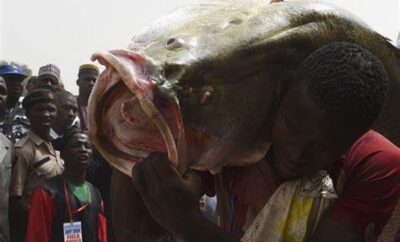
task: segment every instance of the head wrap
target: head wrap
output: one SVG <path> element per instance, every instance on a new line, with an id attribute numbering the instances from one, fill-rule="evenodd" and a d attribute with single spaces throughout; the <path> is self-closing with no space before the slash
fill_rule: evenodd
<path id="1" fill-rule="evenodd" d="M 52 64 L 50 64 L 40 67 L 38 75 L 38 79 L 40 79 L 41 76 L 45 75 L 49 75 L 55 77 L 59 82 L 60 80 L 60 69 L 56 66 Z"/>
<path id="2" fill-rule="evenodd" d="M 99 70 L 98 67 L 92 64 L 84 64 L 79 67 L 79 69 L 78 76 L 84 73 L 93 72 L 97 74 L 99 74 Z"/>
<path id="3" fill-rule="evenodd" d="M 22 104 L 24 109 L 26 110 L 38 103 L 45 102 L 50 102 L 55 104 L 56 102 L 55 96 L 53 92 L 47 89 L 39 88 L 40 89 L 36 89 L 29 93 L 23 100 Z"/>
<path id="4" fill-rule="evenodd" d="M 22 67 L 21 66 L 12 64 L 13 65 L 7 64 L 5 64 L 0 66 L 0 75 L 18 75 L 22 77 L 20 78 L 25 78 L 27 76 L 24 71 Z"/>

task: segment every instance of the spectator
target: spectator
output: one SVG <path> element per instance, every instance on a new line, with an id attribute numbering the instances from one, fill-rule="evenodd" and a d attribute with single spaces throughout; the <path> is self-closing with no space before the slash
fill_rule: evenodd
<path id="1" fill-rule="evenodd" d="M 0 200 L 0 242 L 10 242 L 9 231 L 8 210 L 9 204 L 8 200 L 9 196 L 9 189 L 11 173 L 11 169 L 13 157 L 13 146 L 12 142 L 5 137 L 1 132 L 0 135 L 0 195 L 1 193 Z M 6 84 L 3 78 L 0 76 L 0 109 L 3 110 L 6 108 L 7 90 Z"/>
<path id="2" fill-rule="evenodd" d="M 50 64 L 40 67 L 37 80 L 37 87 L 40 88 L 44 88 L 48 89 L 52 91 L 56 91 L 59 85 L 60 79 L 60 69 L 56 66 L 52 64 Z"/>
<path id="3" fill-rule="evenodd" d="M 85 131 L 88 129 L 87 124 L 88 126 L 87 117 L 87 111 L 88 101 L 96 80 L 99 74 L 99 70 L 98 69 L 95 65 L 89 64 L 85 64 L 80 66 L 78 76 L 77 84 L 79 87 L 78 103 L 80 124 L 82 130 Z"/>
<path id="4" fill-rule="evenodd" d="M 27 231 L 26 242 L 55 242 L 64 241 L 65 233 L 72 221 L 79 232 L 75 231 L 81 239 L 75 241 L 100 242 L 107 242 L 106 225 L 106 220 L 103 214 L 103 203 L 100 194 L 95 187 L 85 180 L 86 172 L 90 164 L 92 152 L 88 136 L 77 129 L 71 129 L 62 137 L 64 145 L 61 150 L 61 155 L 65 162 L 65 170 L 62 176 L 52 178 L 44 183 L 41 187 L 33 191 L 32 198 Z"/>
<path id="5" fill-rule="evenodd" d="M 74 95 L 67 91 L 59 91 L 55 93 L 57 104 L 57 116 L 54 124 L 51 131 L 51 138 L 56 139 L 63 135 L 67 130 L 77 123 L 77 119 L 78 107 L 77 101 Z"/>
<path id="6" fill-rule="evenodd" d="M 50 141 L 50 130 L 56 116 L 56 101 L 53 93 L 47 89 L 35 89 L 24 98 L 23 106 L 31 123 L 31 130 L 28 135 L 15 144 L 16 159 L 12 173 L 10 193 L 12 204 L 12 217 L 16 219 L 13 223 L 17 228 L 18 232 L 18 236 L 23 236 L 26 227 L 26 221 L 30 198 L 32 190 L 40 185 L 48 179 L 54 176 L 61 174 L 63 170 L 63 162 L 60 157 L 58 151 L 55 151 Z"/>
<path id="7" fill-rule="evenodd" d="M 32 90 L 36 89 L 37 85 L 37 76 L 32 76 L 28 79 L 26 87 L 27 93 L 31 92 Z"/>
<path id="8" fill-rule="evenodd" d="M 60 81 L 56 89 L 56 91 L 61 91 L 65 90 L 65 87 L 63 82 L 61 81 Z"/>
<path id="9" fill-rule="evenodd" d="M 96 186 L 99 190 L 104 200 L 105 206 L 105 213 L 110 222 L 112 220 L 111 205 L 111 193 L 110 195 L 111 183 L 112 169 L 108 163 L 96 149 L 93 149 L 93 161 L 88 171 L 88 175 L 87 179 Z M 85 64 L 80 66 L 78 76 L 77 85 L 79 86 L 78 107 L 79 116 L 80 124 L 82 131 L 88 131 L 87 123 L 87 107 L 89 98 L 94 86 L 96 80 L 99 74 L 99 70 L 95 65 L 89 64 Z M 113 233 L 111 225 L 108 229 L 108 240 L 113 242 Z"/>
<path id="10" fill-rule="evenodd" d="M 0 74 L 4 79 L 6 83 L 8 91 L 7 100 L 7 107 L 6 112 L 4 118 L 0 123 L 0 128 L 3 134 L 5 134 L 8 138 L 14 142 L 22 138 L 26 135 L 29 130 L 29 122 L 21 105 L 21 97 L 23 89 L 22 84 L 23 81 L 26 77 L 22 68 L 22 67 L 15 65 L 10 65 L 6 64 L 0 66 Z"/>

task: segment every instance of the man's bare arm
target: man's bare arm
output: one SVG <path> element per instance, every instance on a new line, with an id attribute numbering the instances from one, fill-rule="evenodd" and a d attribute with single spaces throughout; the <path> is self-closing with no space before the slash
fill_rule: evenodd
<path id="1" fill-rule="evenodd" d="M 347 227 L 341 223 L 329 217 L 324 217 L 318 226 L 314 234 L 310 240 L 310 242 L 338 242 L 336 241 L 345 242 L 364 242 L 364 236 L 357 232 Z"/>
<path id="2" fill-rule="evenodd" d="M 132 176 L 135 187 L 141 196 L 148 210 L 155 221 L 175 235 L 188 242 L 233 242 L 234 240 L 230 235 L 224 232 L 216 225 L 203 216 L 199 208 L 199 199 L 201 195 L 201 179 L 193 172 L 189 171 L 181 176 L 177 172 L 172 166 L 165 155 L 159 154 L 153 154 L 144 161 L 134 167 Z"/>

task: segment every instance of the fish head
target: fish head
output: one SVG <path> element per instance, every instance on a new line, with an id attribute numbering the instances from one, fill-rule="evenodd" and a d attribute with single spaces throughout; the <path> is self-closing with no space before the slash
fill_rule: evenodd
<path id="1" fill-rule="evenodd" d="M 127 49 L 96 52 L 92 57 L 107 67 L 100 76 L 90 97 L 89 112 L 90 133 L 93 143 L 110 163 L 125 174 L 130 175 L 132 167 L 153 152 L 166 152 L 172 163 L 181 171 L 191 168 L 216 172 L 227 165 L 247 165 L 259 161 L 268 151 L 270 144 L 270 130 L 275 111 L 295 71 L 303 59 L 314 50 L 326 43 L 337 41 L 356 41 L 342 29 L 337 30 L 333 37 L 325 28 L 336 21 L 350 22 L 360 29 L 367 29 L 362 22 L 347 12 L 316 1 L 292 1 L 269 4 L 264 0 L 235 0 L 231 1 L 216 0 L 212 1 L 201 1 L 175 11 L 134 35 Z"/>

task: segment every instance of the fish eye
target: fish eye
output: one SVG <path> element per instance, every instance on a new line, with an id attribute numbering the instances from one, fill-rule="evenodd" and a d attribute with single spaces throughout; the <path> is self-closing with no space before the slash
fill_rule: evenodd
<path id="1" fill-rule="evenodd" d="M 210 104 L 212 102 L 214 89 L 210 86 L 205 86 L 207 87 L 203 87 L 201 91 L 199 96 L 199 100 L 198 100 L 200 105 L 202 106 L 206 106 Z"/>
<path id="2" fill-rule="evenodd" d="M 229 21 L 230 24 L 238 25 L 242 23 L 243 21 L 243 20 L 239 18 L 235 18 Z"/>
<path id="3" fill-rule="evenodd" d="M 173 38 L 171 38 L 167 40 L 166 44 L 166 48 L 169 50 L 174 50 L 179 48 L 183 46 L 184 41 L 181 39 Z"/>

